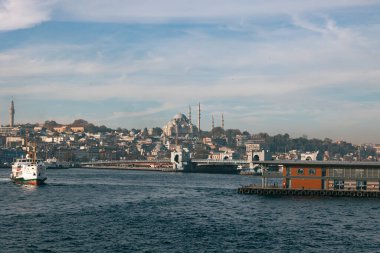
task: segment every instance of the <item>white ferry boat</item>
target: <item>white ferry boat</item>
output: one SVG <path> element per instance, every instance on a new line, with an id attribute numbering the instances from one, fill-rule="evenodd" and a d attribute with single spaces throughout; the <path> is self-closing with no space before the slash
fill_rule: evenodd
<path id="1" fill-rule="evenodd" d="M 47 169 L 65 169 L 69 168 L 69 164 L 68 162 L 64 162 L 60 161 L 59 160 L 55 158 L 50 158 L 52 159 L 48 159 L 43 163 L 45 164 Z"/>
<path id="2" fill-rule="evenodd" d="M 42 160 L 32 159 L 28 154 L 25 158 L 17 159 L 12 166 L 12 172 L 10 176 L 12 180 L 16 183 L 34 185 L 40 185 L 44 183 L 47 178 L 46 173 L 46 167 Z"/>

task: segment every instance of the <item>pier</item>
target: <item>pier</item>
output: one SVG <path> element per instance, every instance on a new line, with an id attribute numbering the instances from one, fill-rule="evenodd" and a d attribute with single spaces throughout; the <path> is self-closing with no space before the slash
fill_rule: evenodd
<path id="1" fill-rule="evenodd" d="M 243 194 L 252 194 L 268 196 L 321 196 L 344 197 L 367 198 L 380 198 L 380 162 L 353 162 L 331 161 L 308 161 L 302 160 L 278 161 L 259 161 L 256 163 L 263 167 L 262 181 L 261 185 L 249 185 L 238 188 L 238 193 Z"/>
<path id="2" fill-rule="evenodd" d="M 271 187 L 264 188 L 252 185 L 249 185 L 238 188 L 238 193 L 241 194 L 253 195 L 272 196 L 319 196 L 342 197 L 365 198 L 380 198 L 380 191 L 367 191 L 345 190 L 324 190 L 302 189 L 291 189 Z"/>

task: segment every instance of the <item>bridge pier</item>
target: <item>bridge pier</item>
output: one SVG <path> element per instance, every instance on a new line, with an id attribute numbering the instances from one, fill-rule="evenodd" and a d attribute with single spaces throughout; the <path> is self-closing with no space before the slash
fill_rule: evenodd
<path id="1" fill-rule="evenodd" d="M 187 169 L 191 164 L 190 152 L 188 152 L 184 150 L 179 150 L 181 151 L 175 151 L 171 153 L 171 161 L 173 165 L 173 169 L 177 171 L 183 171 Z"/>

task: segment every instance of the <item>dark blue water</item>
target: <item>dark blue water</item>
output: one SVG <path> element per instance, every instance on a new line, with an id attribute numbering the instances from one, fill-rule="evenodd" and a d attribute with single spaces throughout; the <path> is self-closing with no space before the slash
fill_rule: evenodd
<path id="1" fill-rule="evenodd" d="M 48 185 L 40 187 L 22 186 L 11 183 L 8 179 L 9 170 L 1 169 L 0 174 L 0 252 L 275 252 L 380 252 L 380 200 L 339 198 L 297 197 L 285 197 L 279 198 L 249 195 L 239 195 L 236 190 L 239 186 L 257 182 L 256 178 L 232 175 L 191 174 L 73 169 L 65 170 L 49 170 Z"/>

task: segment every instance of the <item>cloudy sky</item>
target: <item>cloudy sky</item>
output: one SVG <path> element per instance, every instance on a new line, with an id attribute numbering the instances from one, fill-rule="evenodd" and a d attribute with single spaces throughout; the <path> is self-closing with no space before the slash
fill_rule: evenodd
<path id="1" fill-rule="evenodd" d="M 220 115 L 224 112 L 226 128 L 239 128 L 251 132 L 288 133 L 294 138 L 305 134 L 309 137 L 341 139 L 357 143 L 380 143 L 380 1 L 374 0 L 265 0 L 43 0 L 0 0 L 0 124 L 8 124 L 8 107 L 13 96 L 16 106 L 16 123 L 32 123 L 54 120 L 67 124 L 80 117 L 96 124 L 104 124 L 111 127 L 133 128 L 162 126 L 177 112 L 187 113 L 189 104 L 195 117 L 198 101 L 202 104 L 202 129 L 211 128 L 211 115 L 215 114 L 215 124 L 220 126 Z"/>

